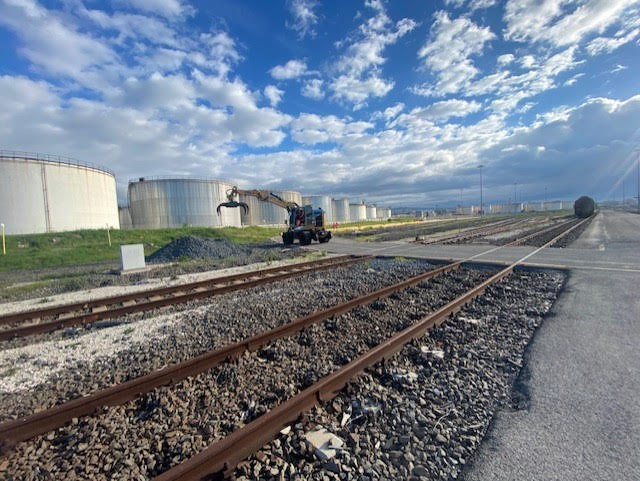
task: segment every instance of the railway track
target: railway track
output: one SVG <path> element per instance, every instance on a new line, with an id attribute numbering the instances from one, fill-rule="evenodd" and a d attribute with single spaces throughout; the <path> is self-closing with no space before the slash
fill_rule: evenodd
<path id="1" fill-rule="evenodd" d="M 5 341 L 13 338 L 45 333 L 68 327 L 83 325 L 132 313 L 147 311 L 163 307 L 206 298 L 230 292 L 270 283 L 315 272 L 347 266 L 371 258 L 370 256 L 351 256 L 347 255 L 271 268 L 210 279 L 87 301 L 67 304 L 8 314 L 0 316 L 0 327 L 30 321 L 39 321 L 24 326 L 8 328 L 0 331 L 0 341 Z"/>
<path id="2" fill-rule="evenodd" d="M 443 322 L 491 286 L 509 276 L 517 266 L 540 250 L 553 244 L 587 220 L 582 220 L 571 225 L 536 250 L 493 275 L 440 308 L 392 336 L 350 362 L 244 426 L 221 439 L 196 455 L 159 475 L 156 480 L 193 480 L 212 475 L 228 478 L 237 464 L 276 436 L 280 430 L 317 404 L 333 398 L 347 382 L 368 367 L 398 352 L 407 342 L 422 335 L 434 326 Z M 465 261 L 458 261 L 424 273 L 390 286 L 337 305 L 249 338 L 153 373 L 66 403 L 21 419 L 0 425 L 0 447 L 4 453 L 17 443 L 64 425 L 78 417 L 91 414 L 101 407 L 121 404 L 163 385 L 170 384 L 205 371 L 248 350 L 254 350 L 277 339 L 291 335 L 309 326 L 368 304 L 402 290 L 459 268 Z"/>

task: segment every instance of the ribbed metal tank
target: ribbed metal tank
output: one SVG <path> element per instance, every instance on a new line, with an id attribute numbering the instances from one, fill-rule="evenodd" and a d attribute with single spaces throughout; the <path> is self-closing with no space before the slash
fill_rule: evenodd
<path id="1" fill-rule="evenodd" d="M 367 220 L 376 219 L 377 209 L 375 205 L 367 205 L 366 208 L 366 216 Z"/>
<path id="2" fill-rule="evenodd" d="M 341 199 L 333 199 L 332 203 L 333 215 L 335 222 L 350 222 L 350 213 L 349 200 L 345 198 Z"/>
<path id="3" fill-rule="evenodd" d="M 112 172 L 77 160 L 53 155 L 11 151 L 0 151 L 0 223 L 4 223 L 6 234 L 24 234 L 89 229 L 119 228 L 118 210 L 115 177 Z"/>
<path id="4" fill-rule="evenodd" d="M 212 227 L 241 226 L 240 208 L 222 208 L 220 217 L 216 211 L 217 205 L 227 200 L 226 191 L 233 186 L 229 183 L 210 179 L 192 178 L 172 178 L 152 177 L 129 181 L 128 189 L 129 205 L 133 228 L 162 228 L 192 226 Z"/>
<path id="5" fill-rule="evenodd" d="M 376 215 L 377 219 L 383 219 L 385 220 L 391 218 L 391 209 L 389 208 L 377 207 L 376 211 Z"/>
<path id="6" fill-rule="evenodd" d="M 315 209 L 321 208 L 325 213 L 325 222 L 330 223 L 334 222 L 333 212 L 332 205 L 332 200 L 330 196 L 318 195 L 311 196 L 304 196 L 302 201 L 303 205 L 311 205 Z"/>
<path id="7" fill-rule="evenodd" d="M 119 220 L 120 224 L 120 229 L 132 229 L 132 224 L 130 212 L 128 206 L 123 207 L 118 207 Z"/>
<path id="8" fill-rule="evenodd" d="M 246 215 L 241 208 L 241 219 L 242 225 L 265 225 L 284 224 L 288 219 L 288 215 L 286 209 L 270 203 L 261 201 L 253 196 L 240 195 L 239 200 L 246 203 L 249 209 Z M 293 191 L 270 191 L 284 200 L 297 203 L 299 206 L 302 205 L 302 197 L 301 193 Z"/>
<path id="9" fill-rule="evenodd" d="M 349 204 L 350 216 L 350 220 L 353 222 L 362 221 L 367 219 L 367 210 L 365 204 Z"/>

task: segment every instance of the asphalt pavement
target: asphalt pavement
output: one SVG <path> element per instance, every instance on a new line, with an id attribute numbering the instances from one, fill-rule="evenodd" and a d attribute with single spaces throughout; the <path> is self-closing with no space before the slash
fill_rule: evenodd
<path id="1" fill-rule="evenodd" d="M 524 380 L 525 391 L 529 393 L 529 407 L 519 411 L 503 410 L 497 413 L 491 430 L 464 475 L 467 481 L 503 480 L 582 481 L 640 480 L 640 215 L 603 210 L 571 247 L 566 249 L 546 248 L 529 258 L 528 262 L 547 267 L 560 266 L 570 269 L 565 289 L 528 348 Z M 494 250 L 489 246 L 423 246 L 398 242 L 382 243 L 361 243 L 337 238 L 322 247 L 334 252 L 402 255 L 438 259 L 462 259 L 475 256 L 475 260 L 512 261 L 536 250 L 527 246 Z"/>

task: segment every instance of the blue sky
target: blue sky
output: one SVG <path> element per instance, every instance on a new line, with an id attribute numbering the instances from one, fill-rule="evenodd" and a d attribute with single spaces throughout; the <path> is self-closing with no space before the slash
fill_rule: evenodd
<path id="1" fill-rule="evenodd" d="M 554 199 L 572 199 L 584 193 L 603 199 L 620 197 L 624 178 L 628 194 L 635 185 L 634 165 L 640 146 L 640 2 L 635 0 L 480 0 L 323 2 L 312 0 L 262 1 L 98 0 L 0 0 L 0 148 L 60 154 L 107 166 L 116 172 L 120 197 L 124 202 L 128 178 L 157 175 L 196 175 L 229 180 L 241 186 L 298 190 L 310 194 L 330 194 L 398 206 L 428 206 L 478 202 L 478 164 L 484 164 L 485 199 L 490 202 L 511 201 L 516 182 L 519 200 Z"/>

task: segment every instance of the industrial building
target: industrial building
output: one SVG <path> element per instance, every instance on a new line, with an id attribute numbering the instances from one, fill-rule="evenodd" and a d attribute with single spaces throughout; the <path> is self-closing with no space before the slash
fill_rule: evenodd
<path id="1" fill-rule="evenodd" d="M 119 223 L 115 177 L 113 173 L 105 169 L 73 159 L 45 154 L 9 151 L 0 151 L 0 222 L 4 224 L 6 234 L 26 234 L 65 231 L 81 229 L 119 228 Z"/>
<path id="2" fill-rule="evenodd" d="M 333 212 L 334 222 L 349 222 L 351 217 L 350 216 L 350 211 L 349 200 L 345 198 L 340 199 L 333 199 L 332 204 L 332 208 Z"/>
<path id="3" fill-rule="evenodd" d="M 325 214 L 325 221 L 329 224 L 334 222 L 333 210 L 332 199 L 330 196 L 320 195 L 312 195 L 303 197 L 302 205 L 311 205 L 315 209 L 322 209 Z"/>
<path id="4" fill-rule="evenodd" d="M 496 214 L 510 214 L 519 213 L 523 211 L 523 205 L 520 203 L 507 203 L 503 204 L 490 204 L 489 209 L 489 213 Z"/>
<path id="5" fill-rule="evenodd" d="M 349 207 L 350 215 L 350 219 L 352 222 L 363 221 L 367 219 L 367 214 L 366 205 L 363 203 L 359 204 L 350 204 Z"/>
<path id="6" fill-rule="evenodd" d="M 220 203 L 227 201 L 226 191 L 232 188 L 232 184 L 216 180 L 200 178 L 154 177 L 152 178 L 141 178 L 130 181 L 128 187 L 129 209 L 133 228 L 162 228 L 192 226 L 214 227 L 235 226 L 239 227 L 241 223 L 240 209 L 223 209 L 219 216 L 215 210 Z"/>
<path id="7" fill-rule="evenodd" d="M 240 194 L 239 201 L 247 204 L 249 208 L 246 213 L 241 208 L 241 221 L 242 225 L 282 225 L 286 223 L 288 219 L 287 210 L 271 203 L 260 201 L 257 197 Z M 302 205 L 302 194 L 295 191 L 279 191 L 275 190 L 271 192 L 286 201 L 294 202 L 299 205 Z"/>
<path id="8" fill-rule="evenodd" d="M 548 211 L 569 210 L 573 210 L 573 202 L 561 201 L 552 201 L 550 202 L 531 202 L 523 204 L 523 210 L 526 212 L 543 212 Z"/>

